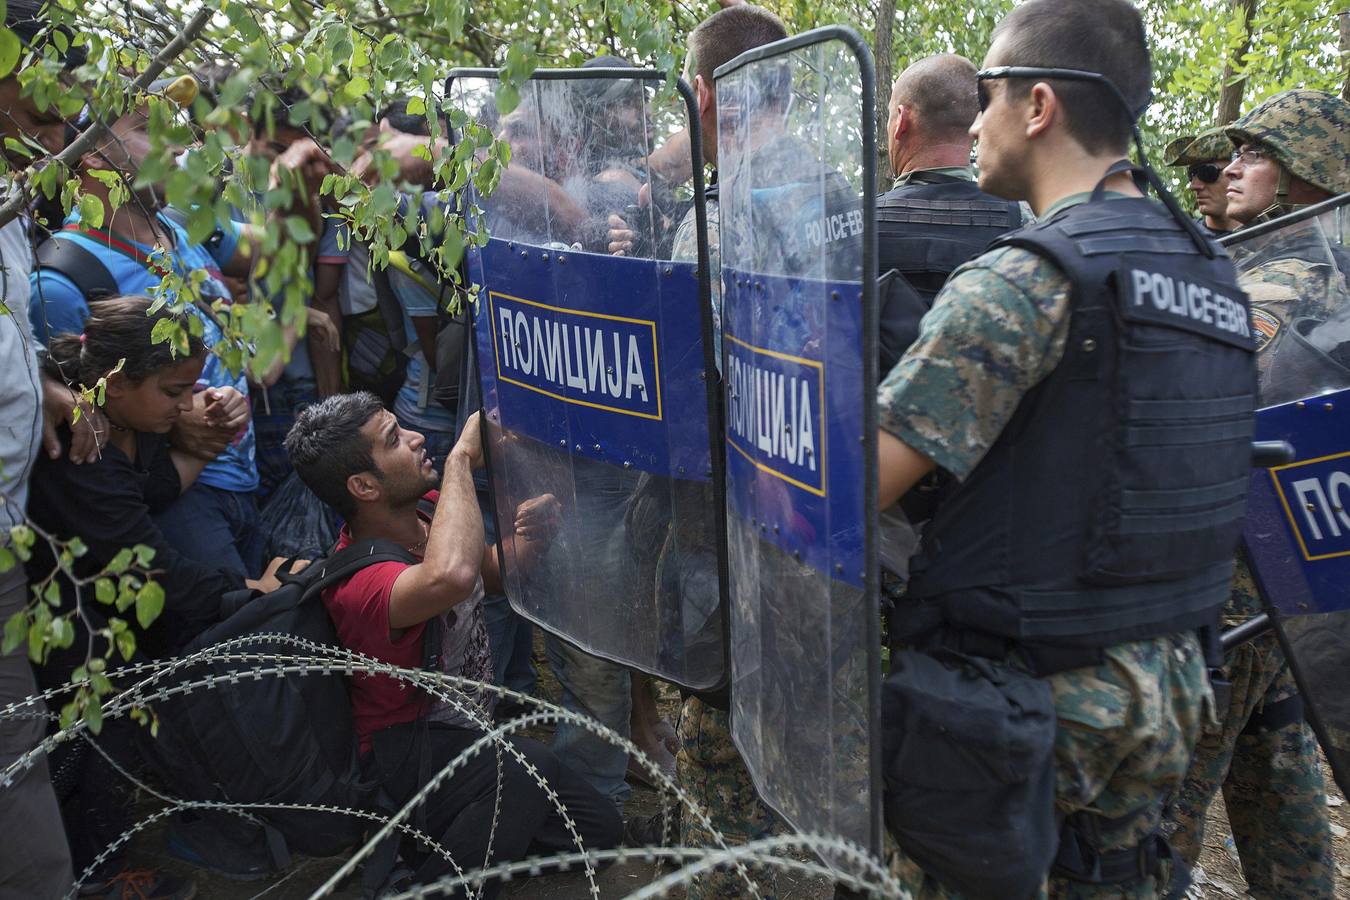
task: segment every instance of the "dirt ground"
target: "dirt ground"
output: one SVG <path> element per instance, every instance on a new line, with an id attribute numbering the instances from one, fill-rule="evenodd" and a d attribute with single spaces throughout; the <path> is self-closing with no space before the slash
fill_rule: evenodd
<path id="1" fill-rule="evenodd" d="M 299 858 L 287 873 L 275 879 L 245 883 L 214 878 L 165 854 L 163 825 L 145 830 L 132 844 L 133 863 L 166 869 L 196 881 L 201 900 L 296 900 L 310 896 L 342 865 L 343 858 Z M 1248 897 L 1221 797 L 1210 811 L 1201 863 L 1203 874 L 1187 896 L 1192 900 L 1227 900 Z M 586 877 L 575 872 L 514 880 L 506 885 L 499 896 L 505 900 L 588 900 L 591 895 Z M 663 867 L 641 862 L 629 862 L 603 870 L 597 877 L 600 900 L 614 900 L 625 897 L 672 871 L 669 865 Z M 1328 803 L 1334 836 L 1337 871 L 1337 898 L 1350 898 L 1350 806 L 1335 787 L 1328 770 Z M 823 879 L 779 874 L 779 900 L 826 900 L 833 897 L 832 886 Z M 660 810 L 657 793 L 635 782 L 625 816 L 647 815 Z M 557 700 L 557 685 L 543 660 L 542 644 L 537 641 L 535 657 L 540 674 L 540 695 Z M 658 704 L 664 715 L 674 720 L 679 696 L 671 689 L 658 694 Z M 329 895 L 340 900 L 359 900 L 359 883 L 348 882 Z M 148 801 L 138 804 L 138 811 L 148 816 L 158 805 Z M 682 900 L 684 891 L 676 888 L 665 896 Z M 530 735 L 547 741 L 546 732 Z"/>

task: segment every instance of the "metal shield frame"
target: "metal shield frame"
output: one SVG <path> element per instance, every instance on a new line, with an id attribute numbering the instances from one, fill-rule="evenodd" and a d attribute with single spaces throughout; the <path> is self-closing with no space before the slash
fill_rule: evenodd
<path id="1" fill-rule="evenodd" d="M 1324 711 L 1325 692 L 1312 683 L 1299 661 L 1301 656 L 1296 647 L 1297 632 L 1313 625 L 1315 615 L 1344 615 L 1346 632 L 1350 632 L 1350 589 L 1343 598 L 1330 598 L 1331 609 L 1322 608 L 1316 582 L 1325 579 L 1304 563 L 1327 565 L 1329 560 L 1307 550 L 1281 483 L 1284 472 L 1325 464 L 1350 451 L 1350 422 L 1344 418 L 1350 410 L 1350 387 L 1259 409 L 1255 434 L 1258 441 L 1288 440 L 1294 447 L 1294 459 L 1271 468 L 1255 470 L 1252 475 L 1247 524 L 1242 542 L 1260 598 L 1303 698 L 1305 716 L 1325 754 L 1341 792 L 1350 792 L 1350 741 L 1333 739 Z M 1224 237 L 1219 242 L 1229 248 L 1333 212 L 1350 213 L 1350 192 Z"/>
<path id="2" fill-rule="evenodd" d="M 624 658 L 622 653 L 586 652 L 676 683 L 691 690 L 712 691 L 724 689 L 731 671 L 726 663 L 729 629 L 727 596 L 728 584 L 725 515 L 725 469 L 720 450 L 723 416 L 722 389 L 714 355 L 714 323 L 710 300 L 709 262 L 702 143 L 696 98 L 684 78 L 676 78 L 673 85 L 684 105 L 689 132 L 694 212 L 697 237 L 697 274 L 709 439 L 710 477 L 715 502 L 714 517 L 723 661 L 722 681 L 712 685 L 688 685 L 638 660 Z M 658 70 L 623 67 L 594 67 L 570 69 L 536 69 L 528 81 L 572 81 L 598 79 L 633 81 L 658 86 L 668 81 L 667 74 Z M 498 68 L 461 67 L 450 70 L 445 82 L 445 105 L 453 104 L 455 81 L 467 79 L 501 80 Z M 494 492 L 494 458 L 486 436 L 489 425 L 483 418 L 485 459 L 490 495 Z M 499 558 L 504 558 L 503 530 L 494 493 L 492 511 L 497 525 L 497 546 Z M 470 340 L 477 344 L 482 323 L 478 314 L 470 315 Z M 513 603 L 512 608 L 546 631 L 553 631 L 551 626 Z M 478 353 L 474 354 L 474 369 L 481 396 L 483 388 L 483 375 Z M 454 130 L 450 129 L 450 141 L 455 141 Z M 467 270 L 467 254 L 462 266 Z"/>
<path id="3" fill-rule="evenodd" d="M 860 82 L 862 198 L 861 206 L 863 218 L 861 302 L 862 308 L 863 420 L 861 426 L 863 497 L 864 534 L 862 583 L 867 665 L 865 699 L 870 724 L 867 757 L 868 798 L 866 848 L 879 859 L 883 853 L 882 786 L 880 771 L 880 705 L 881 661 L 877 508 L 877 438 L 879 426 L 875 392 L 878 379 L 878 311 L 876 220 L 876 89 L 871 48 L 852 28 L 829 25 L 747 51 L 714 71 L 717 81 L 747 66 L 833 41 L 843 45 L 855 59 Z M 800 823 L 791 821 L 757 772 L 750 772 L 762 799 L 795 827 Z M 733 712 L 732 734 L 744 754 L 747 735 L 738 734 Z M 735 662 L 731 661 L 734 696 Z M 724 218 L 719 234 L 726 235 Z"/>

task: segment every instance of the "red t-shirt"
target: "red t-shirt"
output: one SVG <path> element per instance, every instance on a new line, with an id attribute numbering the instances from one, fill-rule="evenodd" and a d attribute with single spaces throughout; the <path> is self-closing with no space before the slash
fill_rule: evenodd
<path id="1" fill-rule="evenodd" d="M 352 575 L 348 580 L 323 592 L 323 599 L 343 647 L 397 666 L 418 669 L 424 662 L 423 641 L 425 622 L 405 629 L 396 641 L 390 639 L 389 602 L 394 582 L 409 564 L 393 561 L 374 564 Z M 429 707 L 427 695 L 398 679 L 382 675 L 354 674 L 350 684 L 354 719 L 362 754 L 370 749 L 370 735 L 384 728 L 414 720 Z M 446 640 L 441 652 L 447 673 L 491 681 L 490 654 L 481 608 L 481 590 L 457 606 L 447 617 Z M 346 526 L 341 531 L 336 549 L 341 550 L 353 541 Z M 434 491 L 425 496 L 434 502 L 439 495 Z"/>

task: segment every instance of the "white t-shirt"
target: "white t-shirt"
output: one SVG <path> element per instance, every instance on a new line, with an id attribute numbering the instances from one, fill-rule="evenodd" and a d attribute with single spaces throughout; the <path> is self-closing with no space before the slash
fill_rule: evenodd
<path id="1" fill-rule="evenodd" d="M 16 219 L 0 228 L 0 374 L 0 444 L 0 546 L 9 543 L 9 528 L 23 521 L 23 511 L 26 505 L 28 480 L 40 446 L 42 427 L 41 404 L 42 394 L 36 356 L 37 346 L 28 320 L 29 280 L 32 267 L 32 252 L 24 221 Z"/>

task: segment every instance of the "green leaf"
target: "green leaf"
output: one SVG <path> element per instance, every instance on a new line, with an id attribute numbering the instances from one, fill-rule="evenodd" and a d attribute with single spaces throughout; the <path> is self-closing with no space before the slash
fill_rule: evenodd
<path id="1" fill-rule="evenodd" d="M 0 645 L 0 653 L 7 655 L 19 647 L 25 640 L 28 629 L 28 618 L 25 610 L 20 610 L 12 615 L 5 623 L 3 635 L 3 641 Z"/>
<path id="2" fill-rule="evenodd" d="M 89 194 L 85 194 L 79 198 L 78 208 L 81 222 L 91 228 L 101 228 L 105 219 L 105 208 L 103 202 L 99 197 Z"/>
<path id="3" fill-rule="evenodd" d="M 110 605 L 114 602 L 116 594 L 114 585 L 111 579 L 106 577 L 98 577 L 95 582 L 95 596 L 98 602 L 106 605 Z"/>
<path id="4" fill-rule="evenodd" d="M 344 94 L 351 100 L 356 100 L 363 99 L 370 91 L 371 86 L 369 80 L 363 76 L 358 75 L 352 77 L 348 82 L 343 89 Z"/>
<path id="5" fill-rule="evenodd" d="M 137 544 L 132 549 L 135 555 L 138 566 L 143 569 L 148 568 L 154 560 L 156 552 L 154 548 L 143 544 Z"/>
<path id="6" fill-rule="evenodd" d="M 61 600 L 61 592 L 59 583 L 54 578 L 45 585 L 43 593 L 43 600 L 53 607 L 59 607 Z"/>
<path id="7" fill-rule="evenodd" d="M 426 115 L 426 105 L 424 99 L 418 96 L 411 96 L 407 102 L 406 111 L 408 115 Z"/>
<path id="8" fill-rule="evenodd" d="M 22 45 L 18 37 L 7 27 L 1 27 L 0 32 L 0 79 L 11 74 L 18 62 L 22 49 Z"/>
<path id="9" fill-rule="evenodd" d="M 116 649 L 121 655 L 124 661 L 130 661 L 135 652 L 136 646 L 134 634 L 128 630 L 124 630 L 114 636 L 114 641 Z"/>
<path id="10" fill-rule="evenodd" d="M 16 559 L 13 553 L 5 547 L 0 547 L 0 573 L 7 572 L 16 565 Z"/>
<path id="11" fill-rule="evenodd" d="M 163 589 L 155 582 L 148 582 L 137 592 L 135 604 L 136 608 L 136 618 L 142 628 L 147 628 L 155 621 L 162 611 L 164 606 L 165 596 Z"/>
<path id="12" fill-rule="evenodd" d="M 112 574 L 121 574 L 127 571 L 131 565 L 133 560 L 133 554 L 131 550 L 127 548 L 122 548 L 113 558 L 106 567 L 106 571 Z"/>
<path id="13" fill-rule="evenodd" d="M 84 557 L 88 550 L 87 545 L 78 537 L 73 537 L 67 544 L 67 548 L 73 557 L 78 558 Z"/>
<path id="14" fill-rule="evenodd" d="M 103 711 L 101 701 L 99 697 L 91 693 L 88 697 L 84 712 L 83 717 L 88 726 L 90 731 L 96 735 L 100 733 L 103 721 Z"/>

